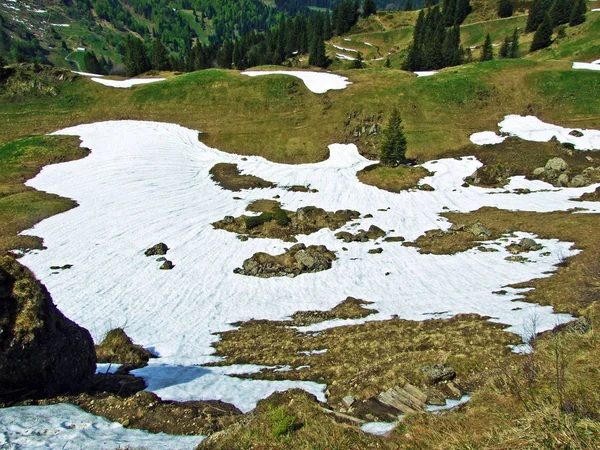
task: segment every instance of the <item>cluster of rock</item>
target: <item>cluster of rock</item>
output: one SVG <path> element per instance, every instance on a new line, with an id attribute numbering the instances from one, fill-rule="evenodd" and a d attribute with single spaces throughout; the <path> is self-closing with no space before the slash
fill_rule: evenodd
<path id="1" fill-rule="evenodd" d="M 537 168 L 533 171 L 533 177 L 550 183 L 555 186 L 562 187 L 583 187 L 600 180 L 600 168 L 589 167 L 585 169 L 579 174 L 572 174 L 568 164 L 561 158 L 556 157 L 548 160 L 545 166 Z"/>
<path id="2" fill-rule="evenodd" d="M 151 257 L 152 256 L 166 255 L 169 249 L 167 245 L 161 242 L 149 248 L 144 252 L 145 256 Z M 166 259 L 164 256 L 160 256 L 156 261 L 164 263 L 159 267 L 162 270 L 170 270 L 175 266 L 171 261 Z"/>
<path id="3" fill-rule="evenodd" d="M 282 254 L 278 255 L 272 255 L 262 252 L 256 253 L 251 257 L 245 260 L 241 268 L 234 269 L 234 273 L 238 274 L 263 278 L 278 277 L 286 276 L 291 278 L 304 273 L 313 273 L 323 271 L 331 268 L 333 262 L 336 258 L 335 253 L 329 250 L 323 245 L 314 245 L 307 247 L 303 244 L 296 244 Z"/>
<path id="4" fill-rule="evenodd" d="M 478 221 L 470 226 L 462 224 L 453 224 L 447 233 L 454 234 L 457 232 L 470 232 L 475 236 L 481 238 L 490 238 L 492 235 L 492 233 L 487 226 L 480 221 Z"/>
<path id="5" fill-rule="evenodd" d="M 96 366 L 96 358 L 93 341 L 89 332 L 68 319 L 57 309 L 45 287 L 35 279 L 31 272 L 10 257 L 0 257 L 0 403 L 18 399 L 78 392 L 89 388 L 92 384 Z"/>
<path id="6" fill-rule="evenodd" d="M 341 239 L 344 243 L 356 242 L 367 242 L 371 240 L 376 240 L 385 236 L 386 234 L 382 229 L 372 224 L 367 231 L 361 230 L 354 234 L 346 231 L 342 231 L 335 234 L 336 239 Z"/>
<path id="7" fill-rule="evenodd" d="M 509 252 L 514 255 L 525 252 L 536 251 L 540 250 L 544 247 L 540 244 L 539 244 L 534 240 L 530 238 L 522 238 L 518 243 L 514 243 L 506 247 Z"/>
<path id="8" fill-rule="evenodd" d="M 279 221 L 274 208 L 270 219 L 258 224 L 252 223 L 250 228 L 248 217 L 243 215 L 239 217 L 227 216 L 220 221 L 213 223 L 214 228 L 222 229 L 252 238 L 276 238 L 292 242 L 296 242 L 295 236 L 299 234 L 310 234 L 327 227 L 332 230 L 339 228 L 347 223 L 360 217 L 360 212 L 352 210 L 339 210 L 332 213 L 313 206 L 299 208 L 296 212 L 281 210 L 286 216 L 287 220 Z"/>

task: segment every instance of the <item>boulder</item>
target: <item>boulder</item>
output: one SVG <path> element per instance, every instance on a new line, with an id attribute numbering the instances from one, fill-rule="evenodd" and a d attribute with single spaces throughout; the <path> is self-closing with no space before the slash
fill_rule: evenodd
<path id="1" fill-rule="evenodd" d="M 535 248 L 540 247 L 538 243 L 534 240 L 530 238 L 522 238 L 518 244 L 524 251 L 528 251 Z"/>
<path id="2" fill-rule="evenodd" d="M 571 180 L 569 184 L 570 187 L 583 187 L 589 184 L 591 180 L 587 179 L 584 175 L 575 175 Z"/>
<path id="3" fill-rule="evenodd" d="M 559 186 L 568 186 L 569 182 L 569 178 L 567 174 L 563 173 L 561 174 L 560 174 L 557 180 L 557 182 Z"/>
<path id="4" fill-rule="evenodd" d="M 147 256 L 165 255 L 168 251 L 169 249 L 167 245 L 163 243 L 159 243 L 155 245 L 146 250 L 144 254 Z"/>
<path id="5" fill-rule="evenodd" d="M 88 389 L 92 382 L 96 366 L 96 357 L 93 341 L 89 332 L 64 316 L 55 306 L 48 291 L 40 282 L 36 280 L 31 272 L 10 257 L 0 257 L 0 401 L 9 401 L 29 397 L 52 396 L 63 393 L 75 393 Z"/>
<path id="6" fill-rule="evenodd" d="M 480 237 L 491 237 L 492 233 L 491 232 L 483 223 L 478 221 L 472 226 L 471 226 L 470 230 L 475 236 Z"/>
<path id="7" fill-rule="evenodd" d="M 434 384 L 446 381 L 452 381 L 456 376 L 456 372 L 451 366 L 439 364 L 432 365 L 426 365 L 421 368 L 422 372 L 424 372 L 428 379 L 430 383 Z"/>
<path id="8" fill-rule="evenodd" d="M 533 170 L 533 176 L 537 176 L 535 177 L 541 176 L 545 174 L 545 170 L 547 170 L 543 167 L 539 167 Z"/>
<path id="9" fill-rule="evenodd" d="M 581 131 L 574 129 L 568 134 L 575 137 L 583 137 L 584 135 Z"/>
<path id="10" fill-rule="evenodd" d="M 376 249 L 372 249 L 368 250 L 368 253 L 371 254 L 379 254 L 383 252 L 383 249 L 381 248 L 374 248 Z"/>
<path id="11" fill-rule="evenodd" d="M 299 250 L 294 256 L 297 265 L 300 270 L 306 269 L 311 271 L 315 266 L 316 261 L 314 257 L 305 250 Z"/>
<path id="12" fill-rule="evenodd" d="M 232 216 L 225 216 L 223 220 L 222 221 L 224 225 L 230 225 L 234 223 L 235 222 L 235 218 Z"/>
<path id="13" fill-rule="evenodd" d="M 171 270 L 174 268 L 174 264 L 169 260 L 165 260 L 161 266 L 160 265 L 160 270 Z"/>
<path id="14" fill-rule="evenodd" d="M 417 189 L 424 191 L 435 191 L 435 189 L 430 185 L 425 183 L 417 186 Z"/>
<path id="15" fill-rule="evenodd" d="M 568 168 L 568 164 L 561 158 L 556 157 L 547 161 L 545 168 L 547 170 L 554 170 L 559 172 L 563 172 L 567 170 Z"/>

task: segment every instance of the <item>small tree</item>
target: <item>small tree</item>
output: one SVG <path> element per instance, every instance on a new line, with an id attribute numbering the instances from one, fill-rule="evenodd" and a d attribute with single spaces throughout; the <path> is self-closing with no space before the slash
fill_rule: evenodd
<path id="1" fill-rule="evenodd" d="M 377 10 L 376 9 L 376 5 L 375 0 L 364 0 L 363 3 L 363 9 L 362 16 L 365 18 L 370 16 L 376 14 Z"/>
<path id="2" fill-rule="evenodd" d="M 413 0 L 407 0 L 404 10 L 407 11 L 412 11 L 414 8 L 412 1 Z"/>
<path id="3" fill-rule="evenodd" d="M 493 48 L 490 34 L 488 33 L 485 40 L 482 50 L 481 58 L 480 59 L 481 62 L 493 60 Z"/>
<path id="4" fill-rule="evenodd" d="M 535 33 L 530 49 L 530 53 L 550 46 L 552 42 L 552 34 L 553 32 L 552 19 L 549 14 L 546 14 L 544 20 L 540 26 Z"/>
<path id="5" fill-rule="evenodd" d="M 504 41 L 500 49 L 499 54 L 500 58 L 507 58 L 509 57 L 510 49 L 511 44 L 510 37 L 506 36 Z"/>
<path id="6" fill-rule="evenodd" d="M 151 54 L 151 62 L 153 69 L 158 70 L 169 70 L 170 68 L 169 57 L 168 52 L 159 36 L 152 41 Z"/>
<path id="7" fill-rule="evenodd" d="M 517 28 L 516 27 L 513 33 L 513 34 L 508 56 L 510 58 L 518 58 L 519 56 L 519 33 Z"/>
<path id="8" fill-rule="evenodd" d="M 407 142 L 404 134 L 401 117 L 397 108 L 393 108 L 388 126 L 382 131 L 382 136 L 380 142 L 380 163 L 386 166 L 395 167 L 405 160 L 405 156 L 407 148 Z"/>
<path id="9" fill-rule="evenodd" d="M 510 17 L 513 15 L 514 9 L 514 5 L 512 1 L 513 0 L 500 0 L 498 9 L 498 13 L 499 17 L 503 18 Z"/>
<path id="10" fill-rule="evenodd" d="M 353 60 L 350 68 L 353 69 L 362 69 L 364 68 L 364 64 L 362 54 L 361 52 L 358 52 L 357 57 Z"/>
<path id="11" fill-rule="evenodd" d="M 389 57 L 387 57 L 385 63 L 385 67 L 387 68 L 391 68 L 391 63 Z"/>
<path id="12" fill-rule="evenodd" d="M 571 26 L 576 26 L 581 24 L 586 21 L 585 15 L 587 11 L 587 6 L 585 0 L 576 0 L 573 5 L 571 12 L 569 24 Z"/>

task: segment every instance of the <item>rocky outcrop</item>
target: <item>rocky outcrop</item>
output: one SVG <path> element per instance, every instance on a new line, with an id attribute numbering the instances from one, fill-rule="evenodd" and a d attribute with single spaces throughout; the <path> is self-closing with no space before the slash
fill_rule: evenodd
<path id="1" fill-rule="evenodd" d="M 530 238 L 523 238 L 517 243 L 512 244 L 506 247 L 509 252 L 513 254 L 518 254 L 524 252 L 536 251 L 540 250 L 544 247 L 539 244 L 534 240 Z"/>
<path id="2" fill-rule="evenodd" d="M 303 244 L 296 244 L 284 253 L 279 255 L 270 255 L 266 253 L 259 252 L 244 261 L 242 268 L 236 268 L 233 273 L 264 278 L 287 276 L 292 277 L 305 273 L 313 273 L 325 270 L 330 269 L 332 265 L 332 261 L 336 259 L 335 254 L 324 246 L 311 246 L 307 247 Z"/>
<path id="3" fill-rule="evenodd" d="M 140 367 L 146 365 L 150 358 L 155 358 L 155 355 L 141 346 L 134 343 L 121 328 L 117 328 L 108 332 L 102 342 L 96 346 L 96 352 L 99 363 L 109 363 L 124 364 L 136 367 Z"/>
<path id="4" fill-rule="evenodd" d="M 579 174 L 574 170 L 561 158 L 556 157 L 548 160 L 545 166 L 534 169 L 533 173 L 533 177 L 547 182 L 558 187 L 582 187 L 600 181 L 600 168 L 588 167 L 583 170 Z"/>
<path id="5" fill-rule="evenodd" d="M 455 370 L 450 366 L 443 364 L 435 364 L 423 366 L 421 370 L 427 377 L 428 381 L 432 384 L 453 380 L 456 376 Z"/>
<path id="6" fill-rule="evenodd" d="M 0 401 L 9 401 L 24 398 L 50 396 L 61 393 L 78 392 L 86 389 L 91 385 L 96 367 L 96 359 L 93 341 L 88 331 L 68 319 L 57 309 L 45 287 L 35 279 L 32 273 L 9 256 L 0 258 Z"/>
<path id="7" fill-rule="evenodd" d="M 332 212 L 312 206 L 301 207 L 295 212 L 284 210 L 276 206 L 267 211 L 263 211 L 259 216 L 242 216 L 235 218 L 227 215 L 223 220 L 211 224 L 217 229 L 222 229 L 252 238 L 266 238 L 281 239 L 287 241 L 296 242 L 296 236 L 300 234 L 311 234 L 323 228 L 334 230 L 341 227 L 350 221 L 360 217 L 360 213 L 352 210 L 340 210 Z"/>
<path id="8" fill-rule="evenodd" d="M 382 229 L 372 224 L 367 231 L 363 230 L 360 230 L 355 234 L 346 231 L 342 231 L 335 234 L 335 237 L 347 243 L 352 242 L 367 242 L 370 240 L 376 240 L 380 238 L 385 236 L 386 234 Z"/>

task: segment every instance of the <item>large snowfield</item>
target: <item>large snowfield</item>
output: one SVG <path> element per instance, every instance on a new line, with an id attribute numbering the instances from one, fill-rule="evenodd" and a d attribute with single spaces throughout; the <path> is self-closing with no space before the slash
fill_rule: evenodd
<path id="1" fill-rule="evenodd" d="M 499 250 L 485 253 L 477 249 L 451 255 L 425 255 L 398 242 L 342 243 L 329 228 L 297 239 L 300 243 L 325 245 L 339 256 L 329 271 L 291 277 L 262 279 L 232 273 L 256 252 L 280 253 L 293 244 L 273 239 L 251 239 L 242 243 L 234 233 L 213 229 L 211 222 L 243 214 L 250 201 L 278 196 L 283 208 L 293 210 L 303 206 L 318 206 L 330 211 L 350 208 L 374 217 L 355 220 L 342 229 L 355 232 L 375 224 L 391 234 L 413 240 L 429 229 L 448 229 L 450 224 L 439 214 L 444 211 L 473 211 L 487 205 L 512 210 L 545 212 L 579 207 L 599 213 L 600 203 L 570 201 L 596 188 L 556 188 L 544 182 L 515 177 L 503 189 L 463 188 L 463 179 L 482 165 L 473 157 L 430 161 L 423 166 L 435 174 L 422 180 L 436 191 L 408 191 L 396 194 L 360 183 L 355 173 L 374 162 L 362 158 L 354 145 L 331 144 L 329 159 L 316 164 L 290 165 L 272 163 L 260 157 L 242 157 L 207 147 L 198 140 L 198 132 L 174 124 L 136 121 L 110 121 L 67 128 L 55 134 L 81 136 L 83 146 L 92 150 L 85 159 L 48 166 L 26 185 L 77 200 L 79 207 L 47 219 L 24 233 L 43 237 L 46 249 L 25 254 L 21 259 L 49 289 L 58 308 L 70 319 L 89 329 L 97 342 L 112 328 L 123 327 L 133 340 L 161 356 L 134 373 L 145 378 L 150 390 L 167 400 L 217 399 L 229 402 L 246 411 L 253 409 L 257 401 L 278 390 L 301 387 L 325 401 L 325 386 L 311 382 L 247 380 L 230 375 L 259 371 L 259 366 L 201 367 L 216 360 L 211 345 L 217 338 L 212 333 L 233 329 L 229 323 L 251 319 L 283 319 L 299 310 L 329 309 L 349 296 L 371 301 L 378 312 L 364 320 L 384 320 L 394 315 L 413 320 L 448 317 L 464 312 L 490 316 L 492 321 L 510 325 L 509 330 L 525 336 L 533 319 L 541 332 L 571 319 L 567 314 L 553 314 L 552 308 L 518 301 L 523 291 L 505 286 L 551 275 L 563 258 L 576 254 L 570 243 L 518 233 L 482 244 Z M 216 185 L 208 173 L 211 167 L 221 162 L 238 164 L 241 171 L 279 184 L 276 188 L 230 192 Z M 543 250 L 526 254 L 530 262 L 508 262 L 506 246 L 528 235 L 544 246 Z M 176 266 L 170 271 L 159 270 L 160 263 L 143 252 L 160 241 L 170 247 L 167 257 Z M 319 192 L 291 192 L 284 187 L 302 184 Z M 318 324 L 319 329 L 353 323 L 347 320 Z M 49 267 L 73 264 L 71 269 L 56 272 Z M 368 254 L 369 248 L 382 247 L 382 254 Z M 0 411 L 0 420 L 4 425 L 9 410 Z M 528 188 L 532 192 L 523 196 L 517 189 Z M 505 288 L 507 296 L 492 293 Z"/>

